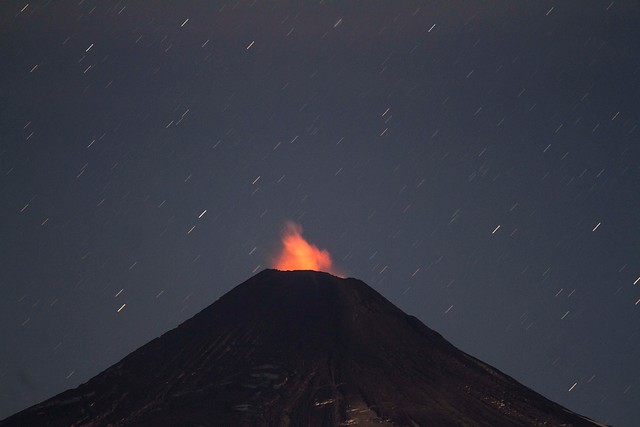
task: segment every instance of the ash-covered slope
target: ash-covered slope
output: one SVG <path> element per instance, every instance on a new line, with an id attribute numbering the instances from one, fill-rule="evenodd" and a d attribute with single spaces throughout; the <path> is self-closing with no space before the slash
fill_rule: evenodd
<path id="1" fill-rule="evenodd" d="M 107 425 L 178 426 L 339 426 L 343 425 L 408 426 L 592 426 L 599 425 L 548 400 L 495 369 L 460 351 L 415 318 L 404 313 L 363 282 L 355 279 L 343 279 L 321 272 L 265 270 L 232 290 L 210 306 L 176 328 L 142 347 L 77 389 L 67 391 L 0 422 L 0 426 L 103 426 Z"/>

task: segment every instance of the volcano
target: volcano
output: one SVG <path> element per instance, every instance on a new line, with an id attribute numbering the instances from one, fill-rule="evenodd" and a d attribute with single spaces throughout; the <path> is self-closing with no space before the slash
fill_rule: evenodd
<path id="1" fill-rule="evenodd" d="M 362 281 L 339 278 L 323 272 L 265 270 L 236 287 L 190 319 L 140 348 L 78 388 L 64 392 L 0 422 L 1 426 L 418 426 L 602 426 L 547 399 L 494 368 L 457 349 L 440 335 L 398 308 Z"/>

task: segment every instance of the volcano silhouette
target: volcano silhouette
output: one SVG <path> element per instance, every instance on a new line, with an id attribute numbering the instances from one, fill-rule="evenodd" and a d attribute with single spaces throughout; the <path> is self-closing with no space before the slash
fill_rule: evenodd
<path id="1" fill-rule="evenodd" d="M 0 422 L 4 426 L 345 426 L 591 426 L 602 425 L 576 414 L 545 398 L 497 370 L 457 349 L 414 317 L 407 315 L 363 282 L 355 279 L 342 279 L 322 272 L 265 270 L 231 290 L 217 301 L 176 328 L 153 340 L 78 388 L 67 391 Z"/>

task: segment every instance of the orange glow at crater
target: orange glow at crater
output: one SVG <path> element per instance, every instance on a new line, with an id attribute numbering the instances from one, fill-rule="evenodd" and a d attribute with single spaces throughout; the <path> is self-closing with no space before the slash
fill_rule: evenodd
<path id="1" fill-rule="evenodd" d="M 307 270 L 322 271 L 336 274 L 332 266 L 332 259 L 328 251 L 319 249 L 318 247 L 306 241 L 302 235 L 302 226 L 293 222 L 287 222 L 283 231 L 282 238 L 282 247 L 281 251 L 274 261 L 273 267 L 279 270 Z"/>

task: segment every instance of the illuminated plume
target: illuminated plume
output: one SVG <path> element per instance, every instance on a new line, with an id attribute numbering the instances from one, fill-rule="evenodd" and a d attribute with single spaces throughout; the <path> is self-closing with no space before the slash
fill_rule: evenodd
<path id="1" fill-rule="evenodd" d="M 318 247 L 306 241 L 302 235 L 302 227 L 298 224 L 291 222 L 287 222 L 283 231 L 282 238 L 282 249 L 280 253 L 274 261 L 274 268 L 281 270 L 307 270 L 322 271 L 336 274 L 333 269 L 331 256 L 328 251 L 319 249 Z"/>

